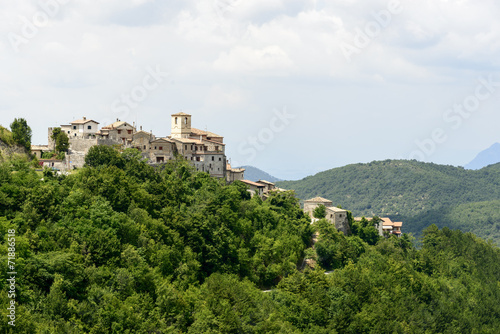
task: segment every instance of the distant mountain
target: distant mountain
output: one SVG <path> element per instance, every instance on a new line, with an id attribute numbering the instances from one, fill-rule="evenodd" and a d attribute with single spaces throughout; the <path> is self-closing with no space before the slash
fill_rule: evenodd
<path id="1" fill-rule="evenodd" d="M 458 228 L 465 232 L 470 231 L 483 238 L 491 238 L 500 245 L 500 215 L 495 211 L 500 209 L 500 163 L 477 170 L 467 170 L 461 167 L 457 167 L 402 160 L 387 160 L 363 164 L 350 165 L 325 171 L 298 181 L 284 181 L 276 183 L 280 188 L 293 189 L 302 200 L 318 196 L 332 200 L 334 205 L 340 205 L 345 209 L 352 211 L 355 216 L 386 216 L 404 222 L 404 232 L 411 232 L 418 236 L 425 227 L 433 223 L 441 227 Z"/>
<path id="2" fill-rule="evenodd" d="M 500 162 L 500 143 L 496 143 L 487 149 L 481 152 L 469 163 L 464 167 L 467 169 L 474 169 L 472 170 L 480 169 L 491 164 L 495 164 Z"/>
<path id="3" fill-rule="evenodd" d="M 253 166 L 242 166 L 237 168 L 245 168 L 244 177 L 246 179 L 252 181 L 265 180 L 270 182 L 274 182 L 281 181 L 281 179 L 277 178 L 258 168 Z"/>

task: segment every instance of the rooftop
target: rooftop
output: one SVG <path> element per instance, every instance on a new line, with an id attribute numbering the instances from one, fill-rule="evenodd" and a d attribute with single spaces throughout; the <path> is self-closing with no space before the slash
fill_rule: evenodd
<path id="1" fill-rule="evenodd" d="M 223 137 L 217 134 L 211 132 L 198 129 L 194 128 L 191 128 L 191 133 L 195 135 L 206 135 L 208 137 L 218 137 L 223 138 Z"/>
<path id="2" fill-rule="evenodd" d="M 99 124 L 99 123 L 93 120 L 88 119 L 85 117 L 82 118 L 84 119 L 77 120 L 70 123 L 71 124 L 85 124 L 89 122 L 93 122 L 97 124 Z"/>
<path id="3" fill-rule="evenodd" d="M 327 203 L 331 203 L 333 202 L 329 200 L 321 197 L 317 197 L 304 201 L 307 202 L 314 202 Z"/>
<path id="4" fill-rule="evenodd" d="M 190 116 L 192 115 L 182 112 L 178 112 L 180 113 L 173 114 L 170 116 Z"/>
<path id="5" fill-rule="evenodd" d="M 262 187 L 264 187 L 264 185 L 259 183 L 254 182 L 247 180 L 242 180 L 240 181 L 246 184 L 261 188 Z"/>

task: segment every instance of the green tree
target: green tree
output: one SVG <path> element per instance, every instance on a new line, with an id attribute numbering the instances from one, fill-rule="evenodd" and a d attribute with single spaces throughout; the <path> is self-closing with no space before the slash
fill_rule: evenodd
<path id="1" fill-rule="evenodd" d="M 55 150 L 58 152 L 65 152 L 68 150 L 69 146 L 69 139 L 66 133 L 61 130 L 61 128 L 57 127 L 58 128 L 54 128 L 52 134 L 51 138 L 55 141 Z"/>
<path id="2" fill-rule="evenodd" d="M 90 148 L 85 158 L 85 164 L 91 167 L 104 166 L 116 166 L 120 168 L 123 167 L 124 163 L 123 159 L 118 151 L 112 147 L 104 145 L 97 145 Z"/>
<path id="3" fill-rule="evenodd" d="M 32 131 L 27 122 L 24 118 L 18 118 L 20 119 L 15 118 L 13 122 L 12 122 L 10 126 L 12 134 L 13 139 L 16 144 L 23 146 L 26 150 L 31 151 L 31 143 Z"/>
<path id="4" fill-rule="evenodd" d="M 314 218 L 321 219 L 325 218 L 326 216 L 326 208 L 323 204 L 320 205 L 314 209 L 313 214 Z"/>

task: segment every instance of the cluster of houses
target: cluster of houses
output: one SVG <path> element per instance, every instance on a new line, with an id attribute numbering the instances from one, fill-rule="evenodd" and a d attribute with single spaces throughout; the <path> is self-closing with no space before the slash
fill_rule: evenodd
<path id="1" fill-rule="evenodd" d="M 142 130 L 142 126 L 137 129 L 135 125 L 118 119 L 113 123 L 99 128 L 99 123 L 94 120 L 84 117 L 69 124 L 60 126 L 61 131 L 67 134 L 69 141 L 69 149 L 64 160 L 48 159 L 43 159 L 43 153 L 55 151 L 55 143 L 52 137 L 54 128 L 48 128 L 48 145 L 32 145 L 32 151 L 40 161 L 42 165 L 63 170 L 68 170 L 81 167 L 85 164 L 85 156 L 91 147 L 97 145 L 118 145 L 124 148 L 137 148 L 149 164 L 159 164 L 174 159 L 177 154 L 185 157 L 197 170 L 207 172 L 211 175 L 218 178 L 226 178 L 228 182 L 244 179 L 244 168 L 232 168 L 225 154 L 225 145 L 221 136 L 212 132 L 191 127 L 191 120 L 192 116 L 186 113 L 181 112 L 171 115 L 171 135 L 164 137 L 159 137 L 150 132 Z"/>

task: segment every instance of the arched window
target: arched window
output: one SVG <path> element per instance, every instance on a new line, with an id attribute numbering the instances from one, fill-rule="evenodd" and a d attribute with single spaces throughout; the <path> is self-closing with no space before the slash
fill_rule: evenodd
<path id="1" fill-rule="evenodd" d="M 176 116 L 175 118 L 175 124 L 177 124 L 177 122 L 178 118 Z"/>
<path id="2" fill-rule="evenodd" d="M 189 118 L 185 117 L 185 123 L 187 126 L 188 119 Z"/>

